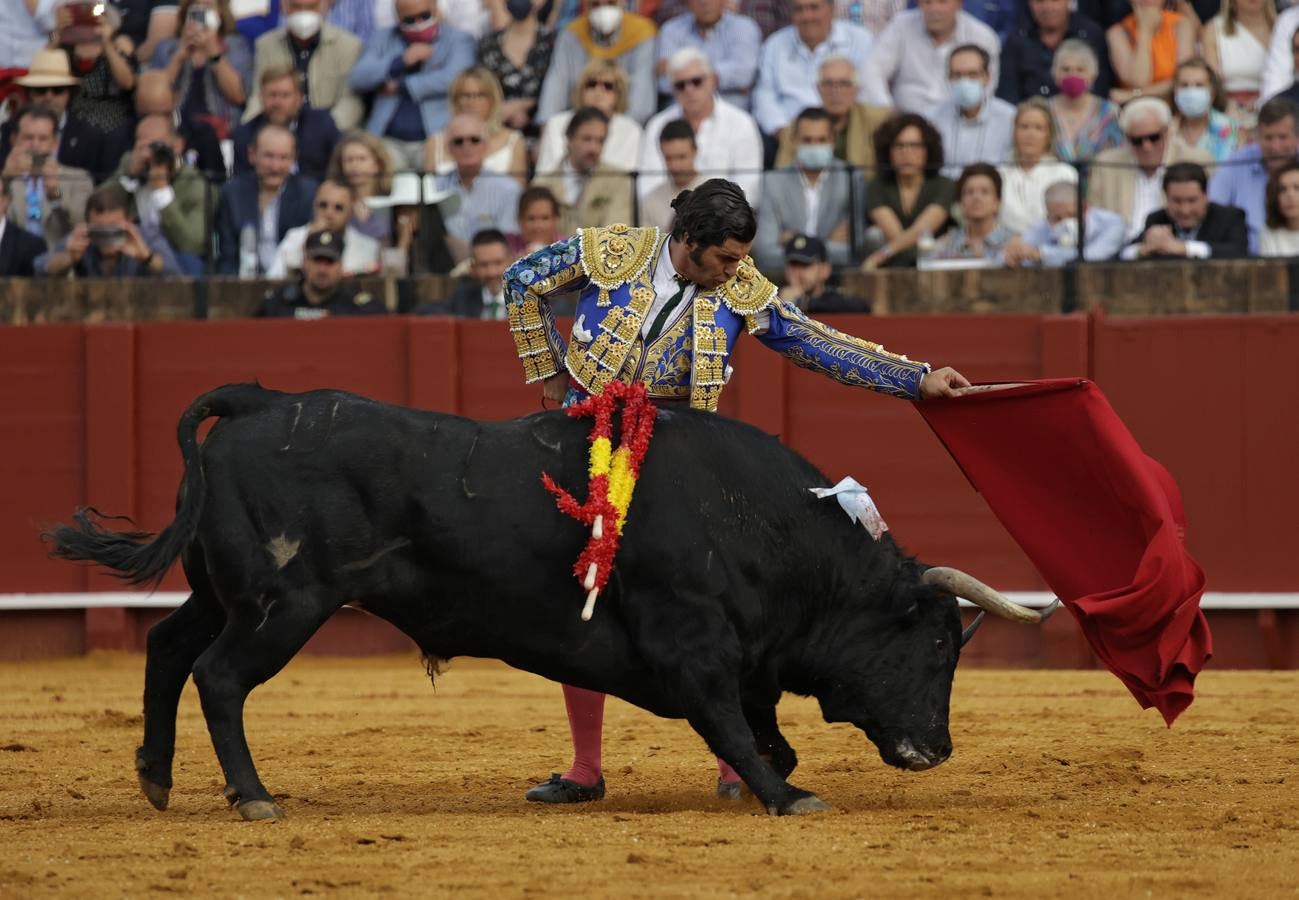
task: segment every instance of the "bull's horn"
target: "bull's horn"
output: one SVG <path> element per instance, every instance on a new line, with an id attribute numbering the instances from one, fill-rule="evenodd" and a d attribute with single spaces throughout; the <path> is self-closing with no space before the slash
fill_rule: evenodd
<path id="1" fill-rule="evenodd" d="M 987 614 L 986 610 L 981 609 L 972 622 L 962 631 L 961 642 L 962 648 L 975 634 L 981 625 Z"/>
<path id="2" fill-rule="evenodd" d="M 1052 606 L 1040 611 L 1014 603 L 997 591 L 964 572 L 957 569 L 946 567 L 932 567 L 924 572 L 921 582 L 937 587 L 956 596 L 961 597 L 997 616 L 1025 624 L 1040 624 L 1058 608 L 1058 599 Z"/>

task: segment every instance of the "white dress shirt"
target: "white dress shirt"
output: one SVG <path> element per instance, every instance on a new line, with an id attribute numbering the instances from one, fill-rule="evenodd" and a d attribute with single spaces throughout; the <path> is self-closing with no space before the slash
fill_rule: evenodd
<path id="1" fill-rule="evenodd" d="M 1038 222 L 1046 218 L 1044 193 L 1051 184 L 1061 181 L 1076 183 L 1078 179 L 1077 171 L 1071 165 L 1052 159 L 1044 159 L 1027 170 L 1016 164 L 998 167 L 1003 181 L 1001 205 L 1000 223 L 1016 234 L 1023 234 Z"/>
<path id="2" fill-rule="evenodd" d="M 348 225 L 344 232 L 344 248 L 341 262 L 343 271 L 349 275 L 374 273 L 379 267 L 381 248 L 379 242 Z M 292 270 L 302 270 L 305 244 L 310 226 L 305 225 L 289 229 L 280 243 L 273 260 L 266 272 L 266 278 L 288 278 Z"/>
<path id="3" fill-rule="evenodd" d="M 834 20 L 829 37 L 815 48 L 809 48 L 799 36 L 795 25 L 787 26 L 771 34 L 762 46 L 758 77 L 753 94 L 753 114 L 763 133 L 774 134 L 794 119 L 803 109 L 823 105 L 817 87 L 821 62 L 830 55 L 844 55 L 856 62 L 863 85 L 858 99 L 865 99 L 864 79 L 868 60 L 871 56 L 875 38 L 863 28 L 840 20 Z"/>
<path id="4" fill-rule="evenodd" d="M 653 323 L 667 303 L 678 291 L 677 272 L 670 258 L 670 238 L 664 242 L 653 271 L 652 284 L 656 296 L 645 316 L 641 332 L 642 337 L 647 337 Z M 672 315 L 665 324 L 660 334 L 666 332 L 679 315 L 688 308 L 697 290 L 697 285 L 688 285 L 679 304 Z"/>
<path id="5" fill-rule="evenodd" d="M 1279 14 L 1273 24 L 1267 57 L 1262 67 L 1259 104 L 1289 87 L 1293 83 L 1295 74 L 1292 47 L 1293 36 L 1299 25 L 1299 6 L 1292 6 Z"/>
<path id="6" fill-rule="evenodd" d="M 758 206 L 763 164 L 763 147 L 761 135 L 753 116 L 716 95 L 712 114 L 700 122 L 695 138 L 697 149 L 695 169 L 704 178 L 722 177 L 731 180 L 741 187 L 751 205 Z M 641 174 L 638 183 L 640 198 L 645 198 L 667 180 L 659 140 L 663 127 L 669 122 L 683 117 L 680 104 L 674 104 L 649 119 L 645 128 L 638 168 Z"/>
<path id="7" fill-rule="evenodd" d="M 1129 241 L 1136 239 L 1144 232 L 1146 219 L 1150 214 L 1164 207 L 1163 179 L 1165 167 L 1161 166 L 1152 174 L 1147 176 L 1142 170 L 1137 170 L 1134 188 L 1131 215 L 1127 225 L 1127 237 Z"/>
<path id="8" fill-rule="evenodd" d="M 964 11 L 959 12 L 954 32 L 945 43 L 938 45 L 926 30 L 919 10 L 907 10 L 894 17 L 878 37 L 866 68 L 863 85 L 864 98 L 867 103 L 882 106 L 892 106 L 902 111 L 913 112 L 929 117 L 950 95 L 948 83 L 948 55 L 958 46 L 969 43 L 983 47 L 991 55 L 989 85 L 998 85 L 1000 44 L 995 31 Z"/>

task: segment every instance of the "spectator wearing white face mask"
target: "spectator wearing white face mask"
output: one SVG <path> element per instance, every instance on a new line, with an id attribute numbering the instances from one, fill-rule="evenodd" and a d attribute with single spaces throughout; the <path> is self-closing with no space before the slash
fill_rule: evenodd
<path id="1" fill-rule="evenodd" d="M 946 159 L 943 174 L 950 178 L 957 178 L 966 166 L 980 162 L 998 165 L 1009 161 L 1011 154 L 1011 137 L 1015 115 L 1015 106 L 992 95 L 989 69 L 990 57 L 985 48 L 972 44 L 965 44 L 954 49 L 948 58 L 948 73 L 951 96 L 935 110 L 930 118 L 942 137 Z"/>
<path id="2" fill-rule="evenodd" d="M 1220 81 L 1204 59 L 1193 58 L 1183 62 L 1178 66 L 1174 80 L 1175 132 L 1187 146 L 1196 147 L 1209 153 L 1216 162 L 1222 162 L 1238 148 L 1240 141 L 1238 126 L 1220 107 L 1226 104 Z"/>
<path id="3" fill-rule="evenodd" d="M 1022 237 L 1014 239 L 1005 249 L 1004 260 L 1007 266 L 1028 266 L 1061 267 L 1077 259 L 1079 232 L 1077 194 L 1077 184 L 1067 181 L 1058 181 L 1049 186 L 1045 192 L 1046 218 L 1032 226 Z M 1121 216 L 1108 210 L 1084 205 L 1085 231 L 1083 258 L 1087 261 L 1105 261 L 1116 257 L 1125 241 L 1126 227 Z"/>

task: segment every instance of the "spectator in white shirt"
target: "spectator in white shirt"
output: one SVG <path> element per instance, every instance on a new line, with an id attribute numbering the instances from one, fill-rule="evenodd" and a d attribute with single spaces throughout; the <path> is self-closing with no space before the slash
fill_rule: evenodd
<path id="1" fill-rule="evenodd" d="M 1046 216 L 1044 195 L 1048 186 L 1059 181 L 1077 182 L 1078 175 L 1073 166 L 1060 161 L 1054 157 L 1055 133 L 1054 121 L 1045 98 L 1033 97 L 1020 104 L 1014 119 L 1013 162 L 1000 167 L 1003 184 L 1001 220 L 1013 233 L 1022 234 Z"/>
<path id="2" fill-rule="evenodd" d="M 721 98 L 717 93 L 718 80 L 706 56 L 697 48 L 687 47 L 676 52 L 669 61 L 668 73 L 676 102 L 650 119 L 646 125 L 638 167 L 640 174 L 638 190 L 643 200 L 666 180 L 664 161 L 659 146 L 659 134 L 666 123 L 678 119 L 685 119 L 693 129 L 697 148 L 696 168 L 708 178 L 717 177 L 727 178 L 741 187 L 751 204 L 757 205 L 763 166 L 763 144 L 757 125 L 748 113 Z"/>
<path id="3" fill-rule="evenodd" d="M 950 95 L 947 80 L 947 56 L 956 46 L 974 44 L 984 48 L 989 54 L 989 79 L 991 84 L 998 84 L 1000 43 L 992 29 L 961 9 L 961 0 L 919 0 L 918 8 L 899 13 L 880 34 L 866 69 L 866 101 L 928 116 Z"/>
<path id="4" fill-rule="evenodd" d="M 643 133 L 641 125 L 625 114 L 627 109 L 629 86 L 627 74 L 613 60 L 592 60 L 582 71 L 573 92 L 572 107 L 550 118 L 546 123 L 542 132 L 536 164 L 536 173 L 542 175 L 556 171 L 561 165 L 567 152 L 566 134 L 568 125 L 576 109 L 591 107 L 601 110 L 609 119 L 608 133 L 600 160 L 603 164 L 626 171 L 634 170 L 638 162 Z"/>
<path id="5" fill-rule="evenodd" d="M 342 262 L 343 273 L 351 275 L 368 274 L 378 271 L 380 259 L 380 243 L 357 230 L 349 223 L 355 203 L 355 192 L 347 182 L 327 179 L 317 188 L 313 203 L 313 218 L 308 224 L 289 229 L 281 241 L 267 273 L 269 279 L 287 278 L 303 268 L 304 249 L 309 232 L 326 231 L 344 235 Z"/>
<path id="6" fill-rule="evenodd" d="M 658 142 L 667 176 L 640 204 L 638 224 L 642 226 L 655 226 L 665 230 L 670 227 L 674 213 L 670 205 L 681 191 L 695 189 L 707 179 L 699 174 L 696 163 L 697 149 L 694 131 L 685 119 L 676 119 L 665 124 L 659 132 Z"/>
<path id="7" fill-rule="evenodd" d="M 989 68 L 990 56 L 985 49 L 975 44 L 967 44 L 953 49 L 948 60 L 950 97 L 937 108 L 930 118 L 942 137 L 945 154 L 944 174 L 952 179 L 958 177 L 967 165 L 982 162 L 998 165 L 1010 161 L 1011 137 L 1016 107 L 992 94 Z"/>
<path id="8" fill-rule="evenodd" d="M 753 113 L 763 133 L 773 137 L 804 109 L 819 106 L 820 100 L 817 90 L 818 70 L 822 61 L 832 55 L 843 55 L 852 59 L 863 74 L 873 46 L 873 37 L 864 28 L 834 19 L 834 0 L 792 0 L 793 24 L 774 33 L 763 43 L 757 83 L 753 95 Z"/>

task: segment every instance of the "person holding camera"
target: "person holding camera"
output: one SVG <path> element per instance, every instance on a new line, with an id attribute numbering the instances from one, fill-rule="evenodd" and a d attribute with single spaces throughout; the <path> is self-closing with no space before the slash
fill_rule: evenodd
<path id="1" fill-rule="evenodd" d="M 95 190 L 86 202 L 84 223 L 78 225 L 50 251 L 37 258 L 34 267 L 37 275 L 126 278 L 181 274 L 171 249 L 164 238 L 156 230 L 138 226 L 128 218 L 129 195 L 117 185 L 108 185 Z"/>
<path id="2" fill-rule="evenodd" d="M 7 215 L 10 222 L 53 245 L 68 234 L 75 225 L 82 221 L 82 210 L 93 189 L 89 175 L 83 170 L 61 165 L 55 157 L 58 138 L 58 118 L 54 112 L 45 107 L 31 107 L 19 112 L 13 148 L 6 157 L 0 175 L 8 186 L 9 204 Z"/>
<path id="3" fill-rule="evenodd" d="M 142 118 L 136 127 L 134 148 L 124 155 L 115 173 L 104 183 L 120 185 L 131 197 L 131 213 L 145 226 L 160 233 L 174 250 L 180 268 L 187 275 L 200 276 L 203 271 L 202 259 L 208 248 L 209 223 L 215 215 L 218 191 L 196 170 L 183 159 L 183 143 L 173 128 L 170 116 L 150 115 Z"/>
<path id="4" fill-rule="evenodd" d="M 178 32 L 176 36 L 159 42 L 154 51 L 150 66 L 166 71 L 173 85 L 182 121 L 197 119 L 211 125 L 220 139 L 225 139 L 239 123 L 248 94 L 252 72 L 252 55 L 247 41 L 237 31 L 228 0 L 181 0 L 178 10 Z"/>
<path id="5" fill-rule="evenodd" d="M 120 33 L 121 14 L 110 4 L 74 0 L 59 7 L 56 16 L 59 26 L 53 38 L 54 44 L 66 49 L 79 82 L 68 109 L 68 123 L 65 127 L 59 155 L 64 162 L 86 169 L 96 178 L 103 178 L 130 145 L 134 116 L 131 94 L 134 89 L 137 66 L 132 38 Z"/>

